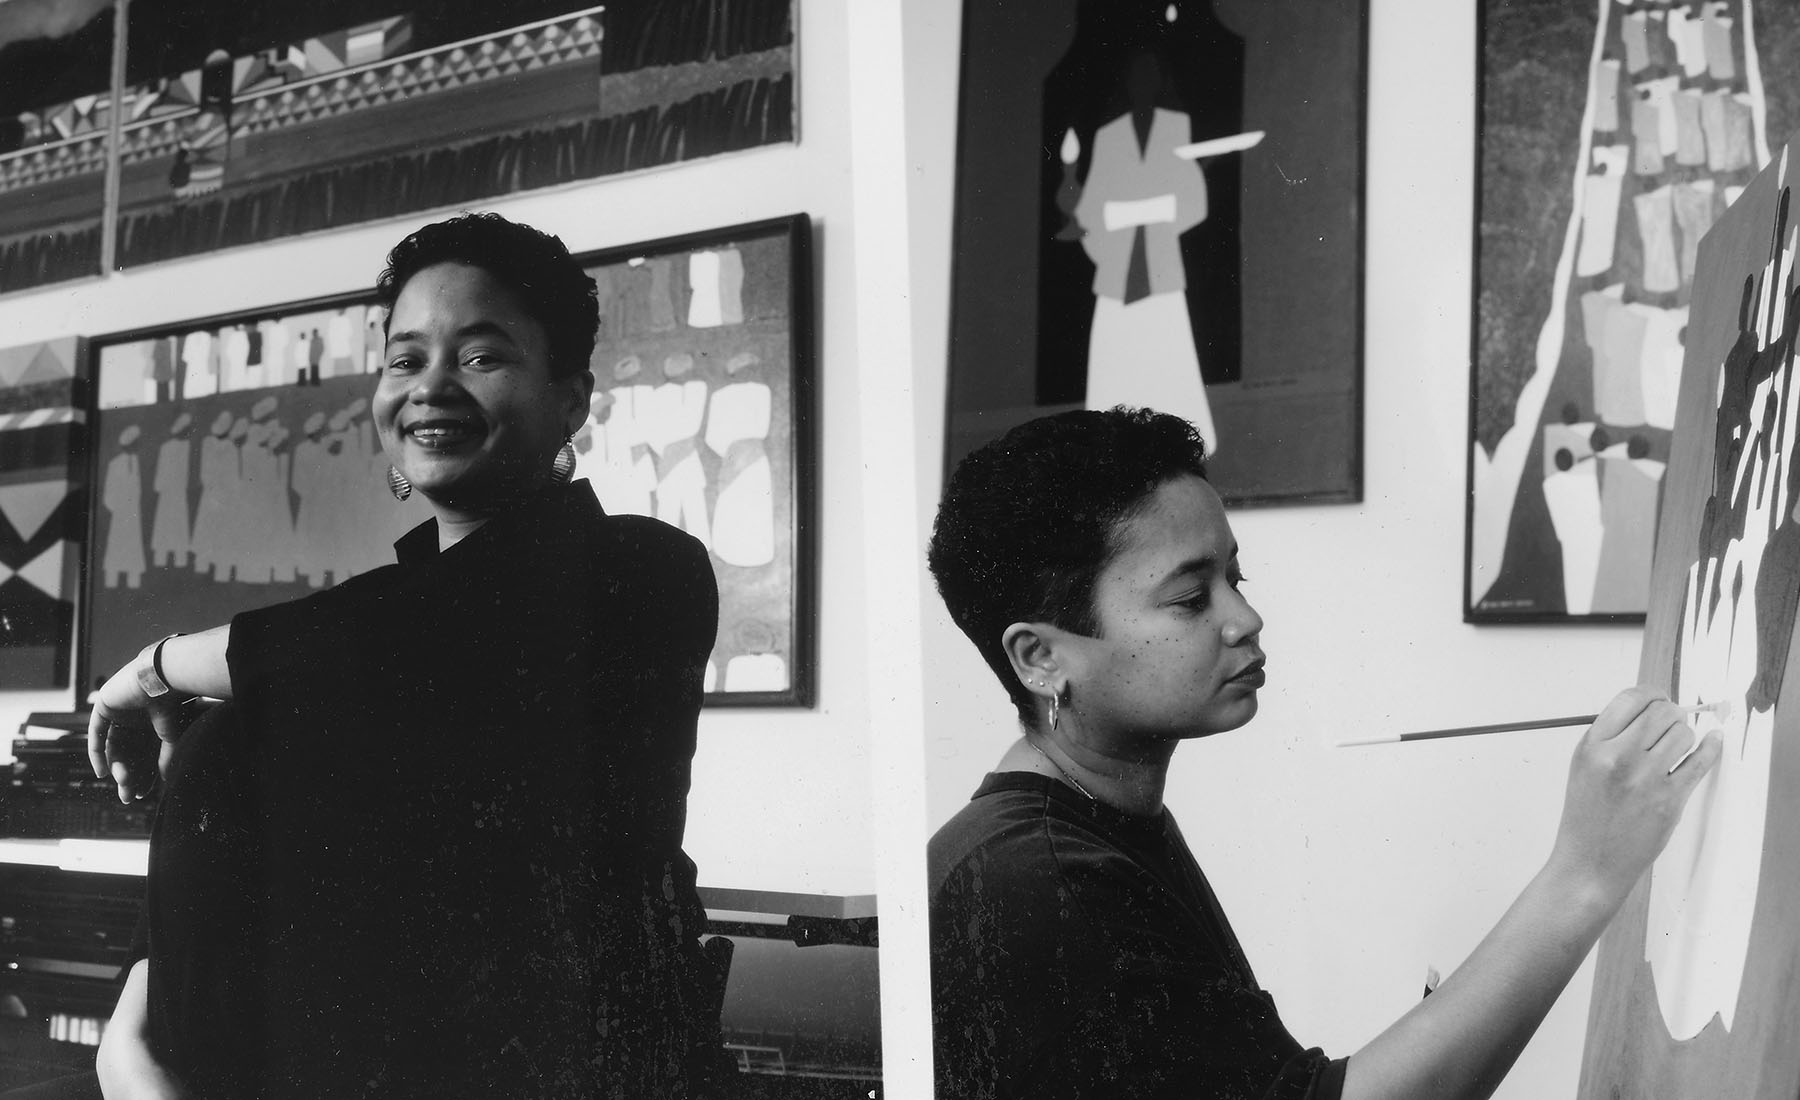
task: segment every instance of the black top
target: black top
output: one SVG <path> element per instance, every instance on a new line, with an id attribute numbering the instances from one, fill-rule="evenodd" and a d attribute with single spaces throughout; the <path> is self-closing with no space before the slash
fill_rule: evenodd
<path id="1" fill-rule="evenodd" d="M 399 562 L 309 598 L 236 616 L 228 654 L 234 698 L 180 742 L 154 832 L 149 895 L 153 1040 L 170 1067 L 203 1096 L 685 1096 L 690 1055 L 718 1041 L 718 1018 L 704 1019 L 696 943 L 705 918 L 681 843 L 704 665 L 716 632 L 717 591 L 707 554 L 697 541 L 653 519 L 604 516 L 582 481 L 490 521 L 440 554 L 433 520 L 397 542 Z"/>
<path id="2" fill-rule="evenodd" d="M 1284 1029 L 1270 996 L 1261 990 L 1207 881 L 1167 811 L 1152 817 L 1131 816 L 1089 799 L 1061 782 L 1027 772 L 987 775 L 970 803 L 936 833 L 928 847 L 936 1078 L 938 1098 L 1248 1098 L 1338 1100 L 1345 1063 L 1301 1047 Z"/>

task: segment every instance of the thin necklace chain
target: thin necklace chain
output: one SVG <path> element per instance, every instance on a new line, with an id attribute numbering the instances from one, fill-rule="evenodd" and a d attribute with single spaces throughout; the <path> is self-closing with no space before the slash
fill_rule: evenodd
<path id="1" fill-rule="evenodd" d="M 1052 766 L 1068 783 L 1092 802 L 1097 803 L 1097 799 L 1081 784 L 1056 761 L 1052 758 L 1031 738 L 1026 737 L 1027 744 Z"/>

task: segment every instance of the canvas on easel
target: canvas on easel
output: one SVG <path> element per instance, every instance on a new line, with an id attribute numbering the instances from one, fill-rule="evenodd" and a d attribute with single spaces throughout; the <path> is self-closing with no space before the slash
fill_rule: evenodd
<path id="1" fill-rule="evenodd" d="M 1730 703 L 1730 715 L 1698 724 L 1699 733 L 1717 726 L 1725 741 L 1722 761 L 1697 790 L 1664 853 L 1633 892 L 1600 943 L 1579 1094 L 1582 1100 L 1730 1097 L 1791 1099 L 1800 1093 L 1800 984 L 1791 979 L 1800 958 L 1800 734 L 1800 654 L 1794 646 L 1796 605 L 1800 600 L 1800 385 L 1793 356 L 1800 315 L 1794 268 L 1800 241 L 1792 190 L 1800 171 L 1800 145 L 1790 145 L 1753 179 L 1701 243 L 1653 570 L 1639 679 L 1664 687 L 1678 703 Z"/>

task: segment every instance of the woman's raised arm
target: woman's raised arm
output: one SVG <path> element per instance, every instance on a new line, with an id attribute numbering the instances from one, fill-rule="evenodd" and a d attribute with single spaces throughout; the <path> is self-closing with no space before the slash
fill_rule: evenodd
<path id="1" fill-rule="evenodd" d="M 1482 943 L 1439 988 L 1348 1060 L 1343 1100 L 1426 1098 L 1453 1100 L 1488 1097 L 1493 1092 L 1643 872 L 1666 844 L 1692 791 L 1721 756 L 1719 735 L 1710 733 L 1698 746 L 1682 712 L 1654 689 L 1638 687 L 1617 696 L 1582 738 L 1573 755 L 1561 823 L 1549 860 Z"/>

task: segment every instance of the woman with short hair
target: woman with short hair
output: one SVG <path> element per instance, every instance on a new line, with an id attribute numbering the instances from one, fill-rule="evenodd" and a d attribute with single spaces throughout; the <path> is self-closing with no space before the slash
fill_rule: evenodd
<path id="1" fill-rule="evenodd" d="M 964 808 L 936 833 L 929 850 L 935 1060 L 939 1099 L 1072 1097 L 1423 1098 L 1446 1100 L 1490 1095 L 1631 888 L 1667 840 L 1691 791 L 1720 755 L 1716 733 L 1696 745 L 1682 713 L 1655 690 L 1632 688 L 1611 701 L 1575 750 L 1561 826 L 1547 863 L 1478 949 L 1428 998 L 1348 1060 L 1303 1047 L 1284 1027 L 1162 798 L 1172 753 L 1184 742 L 1240 727 L 1253 718 L 1264 679 L 1263 622 L 1244 595 L 1238 547 L 1218 495 L 1206 479 L 1204 444 L 1186 421 L 1146 410 L 1077 411 L 1028 422 L 965 458 L 948 482 L 930 544 L 930 567 L 953 619 L 976 645 L 1018 708 L 1022 732 Z"/>

